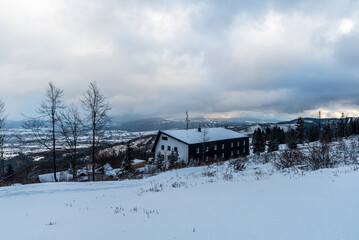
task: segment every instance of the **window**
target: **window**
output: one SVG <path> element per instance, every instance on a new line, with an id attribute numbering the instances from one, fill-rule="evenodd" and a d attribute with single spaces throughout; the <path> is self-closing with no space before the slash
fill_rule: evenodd
<path id="1" fill-rule="evenodd" d="M 239 148 L 240 143 L 241 142 L 237 141 L 237 145 Z"/>
<path id="2" fill-rule="evenodd" d="M 215 161 L 217 158 L 217 154 L 215 154 L 214 157 Z"/>
<path id="3" fill-rule="evenodd" d="M 209 158 L 210 157 L 206 156 L 206 160 L 208 163 Z"/>
<path id="4" fill-rule="evenodd" d="M 224 158 L 224 153 L 222 153 L 222 158 Z"/>
<path id="5" fill-rule="evenodd" d="M 168 151 L 171 151 L 171 147 L 169 145 L 167 148 Z"/>
<path id="6" fill-rule="evenodd" d="M 231 148 L 233 148 L 233 142 L 231 142 Z"/>
<path id="7" fill-rule="evenodd" d="M 164 150 L 164 145 L 161 145 L 161 150 Z"/>
<path id="8" fill-rule="evenodd" d="M 217 150 L 217 145 L 214 145 L 214 150 Z"/>
<path id="9" fill-rule="evenodd" d="M 233 156 L 233 151 L 231 151 L 231 156 Z"/>
<path id="10" fill-rule="evenodd" d="M 224 149 L 224 144 L 222 144 L 222 149 Z"/>
<path id="11" fill-rule="evenodd" d="M 168 139 L 168 137 L 163 136 L 162 139 L 163 140 L 167 141 Z"/>
<path id="12" fill-rule="evenodd" d="M 196 153 L 199 153 L 200 151 L 198 146 L 196 149 Z"/>
<path id="13" fill-rule="evenodd" d="M 239 155 L 239 152 L 241 151 L 237 150 L 237 155 Z"/>
<path id="14" fill-rule="evenodd" d="M 174 147 L 174 151 L 177 152 L 178 152 L 178 148 L 176 147 Z"/>
<path id="15" fill-rule="evenodd" d="M 244 148 L 243 151 L 244 154 L 246 152 Z"/>
<path id="16" fill-rule="evenodd" d="M 244 147 L 246 144 L 245 139 L 243 142 Z"/>
<path id="17" fill-rule="evenodd" d="M 208 145 L 206 148 L 206 152 L 210 151 L 209 150 Z"/>

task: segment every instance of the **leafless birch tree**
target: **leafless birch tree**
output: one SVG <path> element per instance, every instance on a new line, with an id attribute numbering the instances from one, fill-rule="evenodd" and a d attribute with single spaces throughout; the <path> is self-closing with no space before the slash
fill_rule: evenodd
<path id="1" fill-rule="evenodd" d="M 83 134 L 84 129 L 83 128 L 83 120 L 81 119 L 79 111 L 77 107 L 73 105 L 70 105 L 65 111 L 61 112 L 60 124 L 61 132 L 65 140 L 65 144 L 67 149 L 70 150 L 71 154 L 71 167 L 74 179 L 76 178 L 76 166 L 78 151 L 78 144 L 79 136 L 80 138 Z"/>
<path id="2" fill-rule="evenodd" d="M 95 158 L 96 148 L 101 142 L 101 140 L 110 120 L 108 113 L 110 111 L 111 107 L 110 103 L 106 101 L 105 96 L 101 94 L 96 82 L 91 82 L 89 85 L 88 90 L 85 92 L 81 101 L 86 114 L 87 126 L 90 132 L 92 151 L 91 157 L 92 161 L 92 180 L 95 181 L 95 166 L 96 160 Z"/>
<path id="3" fill-rule="evenodd" d="M 7 138 L 5 130 L 5 126 L 7 115 L 6 117 L 5 110 L 5 104 L 4 102 L 0 100 L 0 158 L 1 172 L 0 179 L 4 177 L 5 177 L 5 167 L 4 150 L 4 146 L 6 142 Z"/>
<path id="4" fill-rule="evenodd" d="M 40 116 L 36 118 L 29 118 L 24 124 L 24 128 L 29 129 L 32 133 L 39 144 L 43 146 L 48 150 L 52 151 L 53 162 L 54 180 L 57 181 L 56 172 L 56 155 L 57 133 L 57 128 L 59 117 L 59 111 L 64 108 L 62 101 L 63 91 L 55 86 L 52 82 L 50 82 L 46 91 L 45 97 L 40 106 L 38 110 Z"/>

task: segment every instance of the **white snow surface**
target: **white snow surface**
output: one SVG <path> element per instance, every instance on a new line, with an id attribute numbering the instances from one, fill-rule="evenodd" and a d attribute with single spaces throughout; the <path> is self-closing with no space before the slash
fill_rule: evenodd
<path id="1" fill-rule="evenodd" d="M 230 139 L 238 138 L 247 137 L 246 135 L 236 132 L 235 131 L 223 128 L 203 128 L 199 132 L 198 129 L 178 130 L 168 130 L 160 131 L 166 134 L 184 142 L 188 144 L 194 144 L 203 142 L 204 131 L 206 136 L 207 139 L 208 137 L 207 142 L 223 140 Z"/>
<path id="2" fill-rule="evenodd" d="M 67 171 L 64 171 L 60 172 L 56 172 L 56 178 L 60 181 L 69 181 L 73 179 L 73 175 Z M 48 173 L 46 174 L 42 174 L 38 176 L 41 183 L 51 182 L 55 182 L 54 178 L 54 174 L 52 173 Z"/>
<path id="3" fill-rule="evenodd" d="M 359 239 L 359 183 L 359 172 L 352 166 L 348 166 L 309 172 L 304 172 L 293 169 L 280 172 L 274 169 L 272 164 L 248 164 L 246 170 L 239 172 L 233 172 L 226 162 L 225 164 L 208 167 L 195 167 L 170 171 L 151 177 L 138 180 L 114 181 L 110 182 L 52 183 L 21 185 L 0 188 L 0 226 L 1 240 L 58 240 L 69 239 L 73 240 L 124 239 L 186 239 L 206 240 L 211 239 L 308 239 Z"/>

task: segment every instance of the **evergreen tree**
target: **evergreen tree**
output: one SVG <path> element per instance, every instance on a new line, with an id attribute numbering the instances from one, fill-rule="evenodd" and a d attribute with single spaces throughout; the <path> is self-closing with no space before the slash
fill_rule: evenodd
<path id="1" fill-rule="evenodd" d="M 296 123 L 296 128 L 295 132 L 296 142 L 300 144 L 303 144 L 304 140 L 304 122 L 301 117 L 299 117 Z"/>
<path id="2" fill-rule="evenodd" d="M 278 127 L 278 138 L 279 144 L 285 144 L 285 140 L 286 138 L 284 130 Z"/>
<path id="3" fill-rule="evenodd" d="M 265 139 L 264 132 L 259 128 L 257 129 L 256 129 L 253 135 L 252 141 L 253 149 L 253 153 L 258 154 L 265 151 Z"/>
<path id="4" fill-rule="evenodd" d="M 268 152 L 277 151 L 279 148 L 278 130 L 277 128 L 273 128 L 270 135 L 268 143 Z"/>
<path id="5" fill-rule="evenodd" d="M 322 140 L 330 142 L 332 139 L 333 134 L 331 129 L 330 127 L 330 123 L 328 119 L 328 123 L 325 125 L 323 129 Z"/>
<path id="6" fill-rule="evenodd" d="M 309 142 L 313 142 L 318 140 L 319 136 L 319 131 L 318 127 L 317 127 L 313 125 L 308 129 L 308 134 L 307 138 Z"/>
<path id="7" fill-rule="evenodd" d="M 287 132 L 286 137 L 286 143 L 288 147 L 288 148 L 293 149 L 297 148 L 296 134 L 295 130 L 291 129 Z"/>
<path id="8" fill-rule="evenodd" d="M 164 156 L 161 154 L 159 152 L 155 161 L 156 168 L 160 171 L 163 170 L 164 166 Z"/>
<path id="9" fill-rule="evenodd" d="M 170 154 L 168 156 L 169 168 L 171 168 L 175 167 L 178 162 L 179 156 L 178 157 L 178 152 L 172 150 Z"/>
<path id="10" fill-rule="evenodd" d="M 13 164 L 9 164 L 7 167 L 7 175 L 10 176 L 13 174 L 14 174 L 14 169 L 12 165 Z"/>
<path id="11" fill-rule="evenodd" d="M 269 141 L 269 140 L 271 136 L 271 130 L 268 126 L 265 131 L 265 133 L 263 132 L 264 136 L 265 140 L 264 138 L 265 144 Z"/>
<path id="12" fill-rule="evenodd" d="M 132 148 L 130 144 L 127 144 L 126 152 L 124 160 L 122 166 L 122 171 L 125 175 L 126 174 L 130 172 L 132 168 L 131 168 L 133 163 Z"/>
<path id="13" fill-rule="evenodd" d="M 344 137 L 345 135 L 345 126 L 344 117 L 344 113 L 342 113 L 341 117 L 338 124 L 338 130 L 337 128 L 338 135 L 336 136 L 340 137 Z"/>

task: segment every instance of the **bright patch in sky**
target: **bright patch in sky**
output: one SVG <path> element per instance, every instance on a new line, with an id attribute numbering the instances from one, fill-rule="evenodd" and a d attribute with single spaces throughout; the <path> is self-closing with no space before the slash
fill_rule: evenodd
<path id="1" fill-rule="evenodd" d="M 351 32 L 354 26 L 354 24 L 352 20 L 348 19 L 344 19 L 340 21 L 339 30 L 341 34 L 347 34 Z"/>

